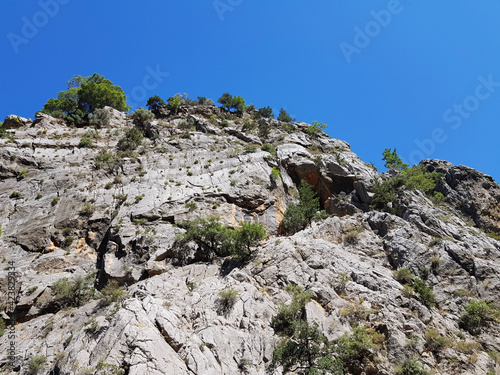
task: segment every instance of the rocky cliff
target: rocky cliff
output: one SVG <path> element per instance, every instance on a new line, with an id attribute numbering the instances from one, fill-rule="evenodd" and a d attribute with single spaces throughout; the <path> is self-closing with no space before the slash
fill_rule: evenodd
<path id="1" fill-rule="evenodd" d="M 273 316 L 293 299 L 288 285 L 297 285 L 313 294 L 303 307 L 303 319 L 318 328 L 332 344 L 361 325 L 378 334 L 378 339 L 358 365 L 347 369 L 352 374 L 402 374 L 404 359 L 413 359 L 435 374 L 500 374 L 500 332 L 494 304 L 488 305 L 492 316 L 483 316 L 478 327 L 463 327 L 466 309 L 473 301 L 498 302 L 500 286 L 500 207 L 500 187 L 491 177 L 469 168 L 437 160 L 421 161 L 422 168 L 443 174 L 434 190 L 444 195 L 442 202 L 433 201 L 419 190 L 398 190 L 398 210 L 371 210 L 375 180 L 390 178 L 359 159 L 344 141 L 333 139 L 321 132 L 311 132 L 309 123 L 285 123 L 269 118 L 238 117 L 213 106 L 182 106 L 178 113 L 161 116 L 140 129 L 148 137 L 132 152 L 118 154 L 119 140 L 133 126 L 130 115 L 107 108 L 112 115 L 109 123 L 96 127 L 69 128 L 63 121 L 41 114 L 33 121 L 10 115 L 4 123 L 5 135 L 0 141 L 0 258 L 5 265 L 0 272 L 2 319 L 8 324 L 17 323 L 0 337 L 0 372 L 28 374 L 264 374 L 281 339 L 271 324 Z M 256 247 L 248 263 L 220 257 L 206 263 L 195 257 L 195 245 L 181 251 L 175 247 L 182 221 L 219 216 L 223 224 L 236 228 L 243 221 L 263 224 L 268 238 Z M 321 207 L 328 215 L 291 236 L 282 235 L 280 224 L 287 207 L 299 199 L 296 186 L 304 179 L 320 197 Z M 61 303 L 61 279 L 77 280 L 81 284 L 70 291 L 77 298 L 87 284 L 101 291 L 79 302 Z M 404 283 L 418 278 L 433 295 L 434 301 Z M 233 291 L 234 300 L 224 309 L 221 291 Z M 16 292 L 15 311 L 11 311 L 9 288 Z M 8 349 L 14 347 L 18 358 L 12 367 Z M 106 284 L 114 285 L 107 302 L 103 291 Z"/>

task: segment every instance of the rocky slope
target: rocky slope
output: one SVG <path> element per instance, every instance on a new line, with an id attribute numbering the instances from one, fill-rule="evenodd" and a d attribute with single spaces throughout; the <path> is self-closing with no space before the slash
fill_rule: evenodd
<path id="1" fill-rule="evenodd" d="M 374 179 L 385 178 L 354 154 L 347 143 L 324 135 L 310 136 L 307 123 L 286 124 L 270 119 L 240 118 L 212 106 L 183 106 L 178 114 L 165 116 L 145 126 L 147 137 L 135 153 L 128 154 L 121 163 L 107 163 L 96 169 L 96 157 L 104 152 L 115 153 L 118 141 L 132 125 L 129 115 L 109 109 L 113 119 L 100 129 L 68 127 L 60 120 L 41 114 L 33 121 L 9 115 L 3 126 L 11 135 L 0 139 L 0 257 L 5 266 L 0 272 L 1 303 L 5 312 L 9 305 L 9 266 L 13 266 L 18 276 L 14 285 L 18 298 L 14 314 L 1 313 L 7 324 L 15 315 L 15 347 L 18 359 L 14 368 L 9 367 L 8 349 L 11 345 L 7 332 L 0 339 L 0 369 L 3 373 L 82 374 L 265 374 L 279 338 L 269 323 L 282 304 L 292 300 L 284 287 L 295 283 L 314 294 L 305 307 L 305 320 L 316 324 L 332 343 L 358 325 L 368 326 L 384 337 L 356 374 L 394 374 L 405 358 L 414 358 L 437 374 L 475 374 L 500 373 L 494 358 L 500 352 L 499 325 L 495 321 L 473 335 L 460 324 L 464 309 L 474 299 L 497 302 L 500 288 L 500 244 L 492 233 L 500 232 L 500 187 L 488 176 L 466 167 L 429 159 L 420 164 L 445 176 L 435 189 L 447 197 L 443 203 L 434 204 L 419 190 L 401 192 L 398 214 L 370 210 Z M 192 254 L 179 254 L 173 242 L 184 231 L 175 225 L 180 221 L 218 216 L 223 223 L 236 228 L 242 220 L 262 223 L 269 236 L 256 250 L 253 259 L 245 265 L 222 257 L 211 263 L 197 261 Z M 127 297 L 107 306 L 97 299 L 80 306 L 63 308 L 55 301 L 54 283 L 58 280 L 91 274 L 98 290 L 109 280 L 116 280 L 126 291 Z M 332 215 L 291 236 L 281 236 L 278 229 L 287 205 L 298 201 L 296 184 L 304 179 L 315 189 L 326 212 Z M 397 281 L 393 271 L 406 267 L 433 287 L 436 303 L 431 306 Z M 231 309 L 221 309 L 220 290 L 236 289 L 238 297 Z M 449 343 L 436 348 L 428 333 L 437 331 Z M 81 145 L 81 138 L 92 138 L 92 148 Z M 277 151 L 262 151 L 262 143 L 274 145 Z M 274 167 L 280 171 L 279 179 L 270 177 Z M 269 128 L 268 134 L 259 133 L 258 128 Z M 38 369 L 32 360 L 41 357 Z"/>

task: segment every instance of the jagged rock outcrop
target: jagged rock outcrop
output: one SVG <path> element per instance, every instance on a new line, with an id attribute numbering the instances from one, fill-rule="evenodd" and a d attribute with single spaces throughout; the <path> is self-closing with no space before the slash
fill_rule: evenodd
<path id="1" fill-rule="evenodd" d="M 0 271 L 0 304 L 8 306 L 9 266 L 13 261 L 18 277 L 14 287 L 19 296 L 16 306 L 16 350 L 19 366 L 15 373 L 27 374 L 31 358 L 38 355 L 46 356 L 41 374 L 121 373 L 126 374 L 265 374 L 279 339 L 270 324 L 281 305 L 292 300 L 285 288 L 289 283 L 301 286 L 314 295 L 304 307 L 306 321 L 316 324 L 332 343 L 361 323 L 383 338 L 358 374 L 393 374 L 404 359 L 413 357 L 438 374 L 484 374 L 495 371 L 494 353 L 500 352 L 500 326 L 496 321 L 473 335 L 463 327 L 461 317 L 472 298 L 497 302 L 500 286 L 500 243 L 490 231 L 498 233 L 500 188 L 490 177 L 469 168 L 435 160 L 424 160 L 421 165 L 446 176 L 436 189 L 446 197 L 444 203 L 434 204 L 420 191 L 402 191 L 399 215 L 370 210 L 373 180 L 384 177 L 352 153 L 348 143 L 322 135 L 310 136 L 307 123 L 284 124 L 276 120 L 240 118 L 212 106 L 183 106 L 176 115 L 165 114 L 147 125 L 150 137 L 136 151 L 122 155 L 122 162 L 96 166 L 96 157 L 106 152 L 117 156 L 116 145 L 130 125 L 129 115 L 112 110 L 112 122 L 100 129 L 66 127 L 62 121 L 40 113 L 34 122 L 21 120 L 22 126 L 9 128 L 13 137 L 0 139 L 0 256 L 7 267 Z M 182 254 L 174 245 L 184 230 L 177 226 L 181 221 L 218 216 L 224 224 L 237 228 L 241 220 L 262 223 L 269 235 L 246 264 L 220 257 L 209 263 L 199 261 L 186 248 Z M 55 298 L 55 281 L 93 273 L 97 289 L 111 279 L 119 283 L 128 293 L 115 304 L 92 300 L 82 305 L 62 309 Z M 298 202 L 296 183 L 305 179 L 319 195 L 321 208 L 332 215 L 291 236 L 277 235 L 287 205 Z M 432 288 L 436 304 L 432 304 L 394 278 L 394 270 L 406 268 Z M 437 350 L 429 345 L 428 330 L 435 330 L 455 344 Z M 9 373 L 7 352 L 10 343 L 5 333 L 0 339 L 0 372 Z M 236 292 L 235 304 L 225 308 L 219 293 L 230 288 Z M 81 146 L 81 138 L 92 138 L 92 147 Z M 270 127 L 267 135 L 259 134 L 258 126 Z M 279 170 L 279 179 L 270 178 L 273 168 Z M 8 322 L 11 317 L 4 312 L 2 318 Z"/>

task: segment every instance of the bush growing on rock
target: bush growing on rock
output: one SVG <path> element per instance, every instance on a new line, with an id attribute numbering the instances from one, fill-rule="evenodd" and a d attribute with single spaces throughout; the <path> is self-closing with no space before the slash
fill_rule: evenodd
<path id="1" fill-rule="evenodd" d="M 92 148 L 93 146 L 92 140 L 88 138 L 82 138 L 79 143 L 78 146 L 80 148 Z"/>
<path id="2" fill-rule="evenodd" d="M 67 82 L 68 89 L 57 94 L 57 98 L 52 98 L 48 100 L 41 112 L 65 119 L 71 124 L 77 124 L 83 121 L 84 118 L 98 109 L 108 106 L 112 107 L 120 111 L 125 111 L 130 108 L 126 103 L 126 96 L 121 87 L 114 85 L 111 81 L 100 75 L 96 74 L 88 77 L 74 76 L 72 80 Z"/>
<path id="3" fill-rule="evenodd" d="M 309 136 L 317 138 L 315 137 L 317 137 L 324 131 L 322 130 L 327 128 L 327 125 L 317 121 L 313 121 L 311 125 L 306 128 L 306 132 Z"/>
<path id="4" fill-rule="evenodd" d="M 224 93 L 218 100 L 218 101 L 222 106 L 222 107 L 228 111 L 234 110 L 240 115 L 241 115 L 245 112 L 246 108 L 246 103 L 244 99 L 240 96 L 234 96 L 234 97 L 228 93 Z"/>
<path id="5" fill-rule="evenodd" d="M 383 159 L 381 160 L 385 161 L 385 167 L 389 169 L 392 169 L 400 171 L 405 169 L 409 167 L 409 165 L 404 163 L 402 159 L 398 156 L 397 151 L 396 147 L 391 153 L 391 149 L 385 149 L 383 153 Z"/>
<path id="6" fill-rule="evenodd" d="M 93 287 L 93 274 L 90 274 L 85 277 L 81 276 L 77 276 L 73 279 L 63 278 L 58 280 L 52 284 L 51 289 L 54 296 L 54 302 L 59 308 L 72 307 L 79 307 L 94 297 L 95 290 Z"/>
<path id="7" fill-rule="evenodd" d="M 176 95 L 177 96 L 175 96 L 168 98 L 167 103 L 167 109 L 173 114 L 177 114 L 180 107 L 181 101 L 181 97 Z"/>
<path id="8" fill-rule="evenodd" d="M 234 288 L 230 287 L 219 292 L 217 301 L 216 301 L 218 313 L 222 315 L 227 315 L 231 311 L 235 304 L 239 296 L 239 294 Z"/>
<path id="9" fill-rule="evenodd" d="M 126 292 L 122 289 L 116 280 L 109 280 L 105 286 L 100 292 L 101 294 L 101 298 L 100 302 L 102 306 L 107 306 L 111 304 L 116 302 L 120 303 L 125 300 L 128 296 Z"/>
<path id="10" fill-rule="evenodd" d="M 94 160 L 94 164 L 96 169 L 105 169 L 109 171 L 113 171 L 121 166 L 121 159 L 115 155 L 111 153 L 109 153 L 103 150 L 102 150 L 95 156 Z"/>
<path id="11" fill-rule="evenodd" d="M 110 111 L 104 108 L 99 108 L 95 110 L 93 114 L 89 115 L 89 121 L 90 125 L 92 125 L 98 128 L 109 125 L 110 119 L 111 119 L 111 115 Z"/>
<path id="12" fill-rule="evenodd" d="M 466 307 L 461 319 L 462 324 L 464 328 L 472 334 L 476 334 L 480 332 L 482 328 L 486 326 L 492 322 L 500 322 L 500 310 L 496 309 L 491 302 L 487 302 L 483 300 L 472 300 Z"/>
<path id="13" fill-rule="evenodd" d="M 30 359 L 28 367 L 28 371 L 29 375 L 37 375 L 45 366 L 46 361 L 46 357 L 43 355 L 37 355 L 39 356 L 35 356 Z"/>
<path id="14" fill-rule="evenodd" d="M 430 372 L 429 372 L 423 368 L 423 367 L 420 363 L 415 360 L 409 359 L 405 359 L 401 366 L 400 365 L 397 369 L 396 375 L 430 375 Z"/>
<path id="15" fill-rule="evenodd" d="M 287 112 L 287 111 L 282 108 L 281 108 L 279 113 L 278 120 L 284 122 L 291 122 L 295 121 Z"/>
<path id="16" fill-rule="evenodd" d="M 165 103 L 163 99 L 156 95 L 154 96 L 149 98 L 147 102 L 146 106 L 156 117 L 160 116 L 162 111 L 167 108 L 167 104 Z"/>
<path id="17" fill-rule="evenodd" d="M 373 209 L 379 209 L 396 214 L 398 207 L 398 192 L 402 190 L 419 190 L 428 195 L 432 201 L 437 196 L 432 194 L 438 182 L 444 175 L 437 172 L 429 172 L 420 166 L 416 165 L 410 168 L 404 168 L 396 175 L 384 181 L 375 180 L 373 187 L 374 196 L 370 207 Z"/>
<path id="18" fill-rule="evenodd" d="M 300 203 L 297 205 L 293 204 L 289 204 L 285 212 L 281 225 L 281 231 L 285 234 L 293 234 L 305 228 L 309 224 L 316 213 L 320 208 L 319 199 L 310 185 L 304 180 L 302 180 L 298 189 L 299 189 Z"/>
<path id="19" fill-rule="evenodd" d="M 143 138 L 143 134 L 137 127 L 133 127 L 125 132 L 125 135 L 118 142 L 118 149 L 122 151 L 129 152 L 135 150 L 142 142 Z"/>
<path id="20" fill-rule="evenodd" d="M 136 111 L 135 110 L 131 117 L 133 122 L 136 126 L 143 126 L 151 122 L 155 117 L 155 116 L 152 111 L 148 110 L 143 107 L 139 107 Z"/>
<path id="21" fill-rule="evenodd" d="M 241 228 L 236 230 L 230 228 L 221 224 L 219 217 L 211 217 L 207 219 L 200 218 L 179 223 L 179 227 L 186 229 L 186 233 L 179 236 L 176 240 L 176 245 L 181 247 L 192 240 L 197 246 L 198 252 L 201 258 L 206 261 L 212 260 L 214 256 L 226 256 L 231 255 L 236 259 L 244 261 L 248 260 L 251 255 L 251 248 L 255 246 L 266 237 L 266 231 L 262 225 L 253 223 L 242 223 Z"/>

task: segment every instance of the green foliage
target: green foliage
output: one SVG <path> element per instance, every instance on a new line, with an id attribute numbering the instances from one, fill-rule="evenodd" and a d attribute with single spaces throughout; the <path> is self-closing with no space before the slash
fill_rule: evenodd
<path id="1" fill-rule="evenodd" d="M 91 148 L 93 147 L 93 143 L 91 139 L 87 138 L 82 138 L 79 143 L 78 146 L 80 148 Z"/>
<path id="2" fill-rule="evenodd" d="M 42 112 L 67 120 L 71 124 L 76 124 L 82 122 L 85 116 L 94 112 L 98 109 L 108 106 L 112 107 L 120 111 L 125 111 L 129 109 L 126 103 L 126 96 L 121 88 L 115 85 L 103 76 L 96 74 L 88 77 L 74 76 L 72 80 L 67 82 L 68 89 L 57 94 L 57 98 L 52 98 L 48 100 L 43 109 Z"/>
<path id="3" fill-rule="evenodd" d="M 120 167 L 122 162 L 122 160 L 117 156 L 111 153 L 107 153 L 106 151 L 102 150 L 95 156 L 94 160 L 94 164 L 96 169 L 105 169 L 109 171 L 113 171 Z"/>
<path id="4" fill-rule="evenodd" d="M 216 303 L 218 307 L 218 312 L 222 314 L 227 315 L 231 311 L 239 296 L 239 294 L 234 288 L 230 287 L 219 292 L 218 295 L 219 297 Z"/>
<path id="5" fill-rule="evenodd" d="M 305 228 L 311 221 L 313 217 L 320 208 L 319 199 L 310 185 L 304 180 L 302 180 L 299 187 L 300 202 L 298 205 L 292 204 L 288 205 L 287 210 L 285 211 L 281 226 L 281 231 L 286 234 L 293 234 Z"/>
<path id="6" fill-rule="evenodd" d="M 177 245 L 182 245 L 193 240 L 197 244 L 199 255 L 205 260 L 210 260 L 215 256 L 224 256 L 231 255 L 236 259 L 247 261 L 251 255 L 251 248 L 255 246 L 266 237 L 266 232 L 262 225 L 253 223 L 248 223 L 244 222 L 239 230 L 235 230 L 221 224 L 219 217 L 211 217 L 207 219 L 196 219 L 179 223 L 179 227 L 186 229 L 186 233 L 179 236 L 176 240 Z"/>
<path id="7" fill-rule="evenodd" d="M 397 155 L 397 151 L 395 147 L 394 151 L 391 152 L 391 149 L 385 149 L 383 153 L 383 159 L 381 160 L 385 161 L 385 167 L 389 169 L 393 169 L 401 171 L 402 170 L 406 169 L 410 166 L 409 165 L 404 163 L 401 158 Z"/>
<path id="8" fill-rule="evenodd" d="M 281 175 L 281 173 L 279 169 L 275 167 L 273 167 L 270 176 L 270 178 L 273 183 L 275 183 L 280 179 Z"/>
<path id="9" fill-rule="evenodd" d="M 111 304 L 116 302 L 120 303 L 124 301 L 129 295 L 120 287 L 119 283 L 115 280 L 110 280 L 100 292 L 101 294 L 100 304 L 103 306 L 107 306 Z"/>
<path id="10" fill-rule="evenodd" d="M 331 353 L 332 346 L 325 337 L 319 330 L 317 324 L 310 325 L 307 321 L 300 320 L 292 322 L 291 327 L 292 333 L 289 339 L 285 339 L 280 342 L 273 352 L 273 359 L 267 371 L 274 373 L 277 367 L 282 366 L 284 375 L 291 372 L 295 374 L 313 375 L 326 374 L 344 374 L 343 363 L 338 359 L 334 359 Z"/>
<path id="11" fill-rule="evenodd" d="M 167 104 L 163 101 L 163 99 L 156 95 L 154 96 L 149 98 L 147 102 L 146 107 L 157 117 L 161 115 L 162 110 L 166 109 L 167 108 Z"/>
<path id="12" fill-rule="evenodd" d="M 276 149 L 273 145 L 269 144 L 264 144 L 261 146 L 261 150 L 271 153 L 274 156 L 272 157 L 276 157 Z"/>
<path id="13" fill-rule="evenodd" d="M 371 205 L 371 209 L 379 209 L 395 213 L 398 206 L 398 191 L 402 189 L 409 190 L 419 190 L 428 195 L 432 198 L 432 193 L 435 188 L 437 183 L 444 175 L 437 172 L 427 172 L 423 167 L 415 165 L 411 168 L 403 168 L 398 174 L 391 178 L 383 181 L 375 180 L 373 187 L 374 196 Z"/>
<path id="14" fill-rule="evenodd" d="M 432 286 L 427 286 L 426 283 L 418 278 L 417 277 L 414 281 L 413 286 L 414 291 L 419 295 L 421 300 L 424 304 L 425 306 L 429 308 L 435 305 L 435 297 L 433 293 L 432 292 Z"/>
<path id="15" fill-rule="evenodd" d="M 327 128 L 327 125 L 317 121 L 313 121 L 311 126 L 310 126 L 306 128 L 306 132 L 309 136 L 314 137 L 318 137 L 323 131 L 323 129 Z"/>
<path id="16" fill-rule="evenodd" d="M 29 172 L 25 169 L 24 169 L 18 173 L 17 178 L 19 180 L 21 180 L 25 178 L 27 173 Z"/>
<path id="17" fill-rule="evenodd" d="M 136 149 L 142 142 L 144 135 L 137 127 L 133 127 L 126 131 L 124 137 L 119 140 L 117 145 L 119 150 L 124 151 L 132 151 Z"/>
<path id="18" fill-rule="evenodd" d="M 313 295 L 311 292 L 302 290 L 304 289 L 298 286 L 288 285 L 286 289 L 288 293 L 292 295 L 292 302 L 288 305 L 281 305 L 276 315 L 272 317 L 270 326 L 274 329 L 275 333 L 289 336 L 293 335 L 294 329 L 293 324 L 294 322 L 302 319 L 305 312 L 305 305 L 309 302 Z"/>
<path id="19" fill-rule="evenodd" d="M 4 335 L 6 327 L 5 321 L 0 317 L 0 337 L 2 337 Z"/>
<path id="20" fill-rule="evenodd" d="M 95 110 L 93 114 L 89 115 L 89 121 L 90 125 L 92 125 L 98 128 L 109 125 L 110 119 L 111 119 L 111 115 L 110 111 L 104 108 L 99 108 Z"/>
<path id="21" fill-rule="evenodd" d="M 205 97 L 201 97 L 199 96 L 197 97 L 198 103 L 199 105 L 204 106 L 212 106 L 214 103 L 212 99 L 209 99 Z"/>
<path id="22" fill-rule="evenodd" d="M 261 225 L 256 223 L 251 223 L 243 222 L 240 229 L 231 231 L 232 241 L 230 252 L 233 257 L 240 260 L 245 261 L 249 259 L 251 255 L 251 248 L 257 245 L 258 243 L 266 238 L 266 232 L 265 228 Z"/>
<path id="23" fill-rule="evenodd" d="M 10 194 L 9 198 L 10 197 L 12 199 L 20 199 L 24 198 L 22 194 L 20 192 L 14 191 Z"/>
<path id="24" fill-rule="evenodd" d="M 65 278 L 60 279 L 53 283 L 51 287 L 54 298 L 54 302 L 59 308 L 72 307 L 78 307 L 93 298 L 95 291 L 93 287 L 93 275 L 91 274 L 85 277 L 81 276 L 77 276 L 71 279 Z"/>
<path id="25" fill-rule="evenodd" d="M 244 99 L 240 96 L 236 96 L 234 97 L 228 93 L 224 93 L 218 100 L 218 101 L 228 112 L 232 109 L 234 109 L 240 115 L 244 113 L 246 109 L 246 104 Z"/>
<path id="26" fill-rule="evenodd" d="M 273 113 L 272 115 L 273 111 L 272 108 L 268 106 L 269 107 L 264 107 L 259 109 L 255 114 L 256 117 L 259 118 L 274 118 Z"/>
<path id="27" fill-rule="evenodd" d="M 248 153 L 253 153 L 257 151 L 257 147 L 253 145 L 249 145 L 245 147 L 245 152 Z"/>
<path id="28" fill-rule="evenodd" d="M 31 358 L 29 363 L 28 368 L 29 375 L 35 375 L 39 373 L 45 366 L 46 361 L 46 357 L 43 355 L 39 355 Z"/>
<path id="29" fill-rule="evenodd" d="M 143 126 L 150 122 L 154 120 L 155 116 L 153 112 L 143 107 L 141 107 L 137 109 L 132 114 L 132 120 L 135 125 L 139 126 Z"/>
<path id="30" fill-rule="evenodd" d="M 85 203 L 79 213 L 80 215 L 90 217 L 95 212 L 96 208 L 95 206 L 89 203 Z"/>
<path id="31" fill-rule="evenodd" d="M 287 112 L 287 111 L 282 108 L 281 108 L 279 113 L 278 120 L 284 122 L 291 122 L 295 121 Z"/>
<path id="32" fill-rule="evenodd" d="M 399 375 L 430 375 L 430 372 L 426 371 L 418 361 L 410 359 L 405 359 L 401 366 L 398 367 L 396 374 Z"/>
<path id="33" fill-rule="evenodd" d="M 177 114 L 180 107 L 181 101 L 181 97 L 177 95 L 169 98 L 168 97 L 167 104 L 167 108 L 171 113 L 176 114 Z"/>
<path id="34" fill-rule="evenodd" d="M 218 101 L 222 106 L 224 108 L 229 111 L 232 105 L 232 95 L 231 95 L 228 93 L 224 93 L 218 100 Z"/>
<path id="35" fill-rule="evenodd" d="M 56 206 L 59 201 L 60 201 L 60 197 L 54 197 L 51 202 L 51 206 Z"/>
<path id="36" fill-rule="evenodd" d="M 432 352 L 437 353 L 445 348 L 452 347 L 454 343 L 452 339 L 441 335 L 437 330 L 433 329 L 428 329 L 424 336 L 427 346 Z"/>
<path id="37" fill-rule="evenodd" d="M 358 367 L 362 364 L 363 358 L 370 355 L 370 350 L 376 347 L 372 339 L 372 336 L 366 327 L 360 326 L 355 327 L 352 334 L 345 334 L 338 339 L 336 350 L 338 357 L 348 368 L 353 368 Z"/>
<path id="38" fill-rule="evenodd" d="M 413 273 L 409 268 L 404 267 L 393 272 L 394 279 L 395 279 L 402 284 L 413 284 L 413 280 L 415 279 L 415 275 Z"/>
<path id="39" fill-rule="evenodd" d="M 476 334 L 480 332 L 482 328 L 486 326 L 491 322 L 496 322 L 500 321 L 500 310 L 496 309 L 491 302 L 487 302 L 483 300 L 472 300 L 466 307 L 464 312 L 461 318 L 462 326 L 472 334 Z"/>
<path id="40" fill-rule="evenodd" d="M 498 241 L 500 241 L 500 233 L 497 233 L 493 231 L 488 231 L 490 232 L 486 232 L 486 236 L 487 236 Z"/>
<path id="41" fill-rule="evenodd" d="M 266 123 L 268 122 L 264 122 L 260 124 L 259 125 L 259 132 L 258 130 L 259 136 L 260 138 L 265 139 L 267 138 L 270 132 L 270 128 L 269 124 Z"/>

